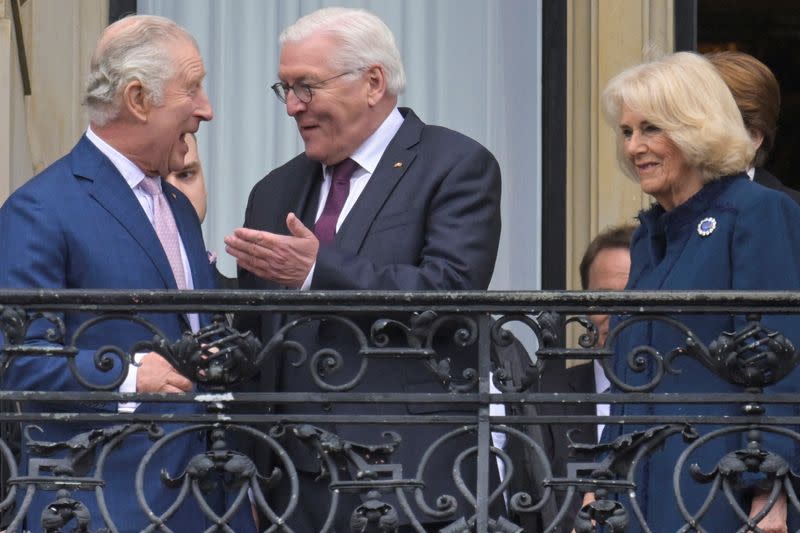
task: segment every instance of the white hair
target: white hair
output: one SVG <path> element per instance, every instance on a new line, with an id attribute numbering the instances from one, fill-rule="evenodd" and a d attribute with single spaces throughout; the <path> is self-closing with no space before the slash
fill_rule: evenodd
<path id="1" fill-rule="evenodd" d="M 634 180 L 639 180 L 636 168 L 625 152 L 622 133 L 618 123 L 625 107 L 641 114 L 651 123 L 661 129 L 680 150 L 689 165 L 699 170 L 705 181 L 744 171 L 753 159 L 755 151 L 752 141 L 744 125 L 741 114 L 728 87 L 708 59 L 692 52 L 678 52 L 645 62 L 625 70 L 609 81 L 602 98 L 606 119 L 617 132 L 617 157 L 623 171 Z"/>
<path id="2" fill-rule="evenodd" d="M 406 83 L 403 63 L 392 32 L 377 16 L 365 10 L 337 7 L 330 7 L 317 10 L 299 19 L 295 23 L 284 30 L 280 36 L 280 45 L 302 41 L 319 33 L 327 33 L 338 39 L 340 44 L 331 60 L 331 66 L 347 70 L 358 70 L 377 64 L 382 66 L 386 77 L 387 91 L 394 96 L 403 91 Z"/>
<path id="3" fill-rule="evenodd" d="M 84 103 L 87 107 L 90 122 L 101 126 L 118 117 L 121 103 L 120 96 L 123 89 L 134 80 L 140 81 L 150 102 L 155 105 L 162 104 L 164 87 L 174 74 L 173 59 L 166 44 L 185 39 L 198 48 L 196 41 L 184 28 L 164 17 L 144 15 L 134 15 L 122 19 L 107 27 L 100 38 L 91 60 Z"/>

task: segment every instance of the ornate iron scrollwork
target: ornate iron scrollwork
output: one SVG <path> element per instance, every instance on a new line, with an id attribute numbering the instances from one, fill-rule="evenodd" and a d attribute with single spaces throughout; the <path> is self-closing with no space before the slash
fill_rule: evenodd
<path id="1" fill-rule="evenodd" d="M 797 365 L 800 355 L 791 341 L 779 332 L 768 330 L 761 324 L 758 316 L 750 316 L 748 322 L 740 330 L 733 332 L 724 332 L 706 348 L 701 344 L 690 343 L 687 349 L 688 353 L 699 360 L 712 371 L 729 382 L 749 388 L 761 388 L 776 383 L 788 375 Z"/>
<path id="2" fill-rule="evenodd" d="M 187 332 L 174 343 L 158 335 L 153 341 L 138 343 L 132 351 L 153 351 L 165 357 L 175 369 L 188 378 L 212 392 L 223 392 L 253 376 L 260 370 L 258 363 L 263 344 L 250 332 L 241 333 L 226 324 L 225 317 L 215 316 L 212 324 L 195 333 Z"/>
<path id="3" fill-rule="evenodd" d="M 230 531 L 230 517 L 253 504 L 264 519 L 263 530 L 285 532 L 304 502 L 295 451 L 306 452 L 318 464 L 319 482 L 330 489 L 323 530 L 330 532 L 343 516 L 354 532 L 393 531 L 401 524 L 423 532 L 428 522 L 438 522 L 443 531 L 523 532 L 522 519 L 536 517 L 558 502 L 544 531 L 555 532 L 574 525 L 577 532 L 595 531 L 599 523 L 609 531 L 623 531 L 645 521 L 637 500 L 637 466 L 655 459 L 666 441 L 685 447 L 674 467 L 673 491 L 687 530 L 710 530 L 708 502 L 726 502 L 744 530 L 758 531 L 758 523 L 783 495 L 791 512 L 800 513 L 795 458 L 770 440 L 775 436 L 800 448 L 800 433 L 780 425 L 794 425 L 800 418 L 769 405 L 794 405 L 783 396 L 771 403 L 763 388 L 785 381 L 800 361 L 789 331 L 777 332 L 766 328 L 754 313 L 738 331 L 724 331 L 706 345 L 681 320 L 681 313 L 643 304 L 615 326 L 605 346 L 597 346 L 597 330 L 586 317 L 534 311 L 540 304 L 499 306 L 493 323 L 486 305 L 476 311 L 450 303 L 414 313 L 406 307 L 332 312 L 305 306 L 318 312 L 295 318 L 262 344 L 252 333 L 238 331 L 219 319 L 197 333 L 169 340 L 147 320 L 147 305 L 130 312 L 89 308 L 96 313 L 66 339 L 61 304 L 52 313 L 39 303 L 31 313 L 15 305 L 0 305 L 0 373 L 24 357 L 61 358 L 85 392 L 54 393 L 54 399 L 23 391 L 0 391 L 7 401 L 36 401 L 47 406 L 63 401 L 68 413 L 28 412 L 2 414 L 4 423 L 31 422 L 22 439 L 32 459 L 27 475 L 19 475 L 8 443 L 0 438 L 0 457 L 10 468 L 8 485 L 0 501 L 0 512 L 18 502 L 11 528 L 19 531 L 35 495 L 50 503 L 37 518 L 43 531 L 115 531 L 115 526 L 104 497 L 107 459 L 135 439 L 145 441 L 146 452 L 137 453 L 132 491 L 152 531 L 163 531 L 174 509 L 195 502 L 216 531 Z M 657 412 L 631 418 L 612 417 L 602 422 L 632 424 L 644 428 L 595 447 L 570 441 L 571 448 L 591 466 L 587 472 L 555 474 L 544 446 L 525 425 L 547 427 L 532 414 L 490 414 L 489 402 L 554 403 L 535 387 L 543 377 L 535 357 L 519 372 L 490 353 L 474 358 L 472 350 L 509 348 L 515 341 L 506 328 L 512 321 L 531 331 L 538 342 L 540 360 L 578 359 L 601 361 L 619 394 L 636 393 L 634 401 L 661 405 L 682 404 L 680 394 L 661 399 L 657 387 L 666 375 L 680 373 L 680 357 L 694 358 L 730 384 L 734 407 L 742 405 L 741 420 L 721 422 Z M 439 383 L 451 404 L 476 410 L 471 415 L 409 414 L 404 408 L 385 414 L 388 424 L 438 424 L 444 428 L 418 457 L 397 459 L 410 437 L 395 425 L 378 425 L 384 413 L 365 422 L 375 429 L 375 442 L 350 440 L 334 424 L 358 424 L 340 412 L 287 415 L 269 408 L 282 403 L 341 401 L 351 405 L 386 401 L 395 407 L 430 394 L 388 390 L 359 391 L 380 360 L 420 366 Z M 143 412 L 122 415 L 127 422 L 103 427 L 107 420 L 118 421 L 115 410 L 84 409 L 86 404 L 120 402 L 116 392 L 138 351 L 156 351 L 209 394 L 205 399 L 193 394 L 167 399 L 204 406 L 172 424 L 171 413 L 152 420 Z M 284 400 L 272 391 L 259 391 L 254 408 L 234 390 L 276 357 L 310 372 L 312 389 Z M 676 330 L 680 346 L 641 346 L 621 355 L 611 350 L 623 329 L 648 320 Z M 110 345 L 79 351 L 92 329 L 113 320 L 133 321 L 150 337 L 127 350 Z M 487 451 L 478 448 L 490 432 L 504 434 L 541 467 L 535 490 L 511 489 L 514 477 L 529 466 L 491 440 Z M 329 327 L 356 349 L 345 352 L 329 345 L 310 350 L 294 339 L 295 327 Z M 498 485 L 478 488 L 466 476 L 488 456 L 489 464 L 502 463 L 506 475 Z M 199 453 L 160 473 L 157 464 L 182 438 L 204 443 Z M 53 420 L 63 426 L 78 421 L 82 429 L 61 442 L 38 430 Z M 270 454 L 272 462 L 261 472 L 249 449 L 236 446 L 242 435 Z M 741 492 L 756 487 L 767 497 L 765 507 L 751 517 Z M 583 328 L 577 348 L 564 348 L 560 330 L 570 322 Z M 613 373 L 615 356 L 647 382 L 627 383 Z M 170 487 L 175 501 L 151 502 L 151 486 Z M 584 491 L 593 490 L 597 498 L 576 513 L 572 504 Z M 210 495 L 216 491 L 227 492 L 227 508 L 212 507 Z M 596 404 L 595 395 L 565 393 L 568 401 Z M 684 501 L 685 489 L 699 486 L 703 501 Z M 460 361 L 441 348 L 442 343 L 460 349 L 469 356 Z M 718 439 L 732 436 L 737 443 L 719 453 Z M 511 515 L 492 514 L 491 505 L 504 502 Z M 344 494 L 361 496 L 356 505 L 344 509 Z M 500 393 L 487 394 L 487 368 Z M 273 491 L 287 491 L 286 503 L 277 505 Z M 430 466 L 449 462 L 447 473 Z M 657 524 L 644 524 L 643 530 L 660 531 Z M 735 311 L 719 306 L 714 309 L 728 315 Z M 86 432 L 89 419 L 99 427 Z M 142 402 L 167 400 L 143 396 Z M 430 487 L 444 477 L 443 487 Z M 247 405 L 240 413 L 232 405 Z"/>

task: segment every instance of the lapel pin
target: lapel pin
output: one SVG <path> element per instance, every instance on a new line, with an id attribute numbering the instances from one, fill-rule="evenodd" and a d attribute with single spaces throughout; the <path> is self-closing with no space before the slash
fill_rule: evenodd
<path id="1" fill-rule="evenodd" d="M 398 161 L 393 164 L 393 168 L 401 168 L 403 167 L 403 163 L 402 161 Z"/>
<path id="2" fill-rule="evenodd" d="M 706 217 L 700 221 L 697 227 L 697 231 L 700 236 L 706 237 L 713 233 L 716 228 L 717 223 L 714 217 Z"/>
<path id="3" fill-rule="evenodd" d="M 173 193 L 175 192 L 171 193 L 171 195 L 174 201 L 177 198 L 175 193 Z"/>

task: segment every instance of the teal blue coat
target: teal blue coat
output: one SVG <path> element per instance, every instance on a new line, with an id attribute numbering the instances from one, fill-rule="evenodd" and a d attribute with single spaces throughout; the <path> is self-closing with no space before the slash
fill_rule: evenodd
<path id="1" fill-rule="evenodd" d="M 631 247 L 631 271 L 627 289 L 642 290 L 800 290 L 800 207 L 785 194 L 755 184 L 742 174 L 713 181 L 683 204 L 668 212 L 656 205 L 640 214 L 641 226 L 634 235 Z M 673 471 L 680 454 L 688 447 L 679 436 L 673 436 L 637 469 L 637 497 L 652 531 L 675 532 L 687 523 L 677 507 L 673 484 Z M 685 344 L 685 333 L 662 322 L 643 322 L 621 329 L 615 344 L 615 373 L 627 384 L 642 384 L 651 380 L 653 364 L 644 374 L 635 372 L 627 366 L 627 355 L 637 346 L 650 345 L 664 355 Z M 696 513 L 709 493 L 710 486 L 697 484 L 688 474 L 689 465 L 696 462 L 703 472 L 711 473 L 724 454 L 746 447 L 745 431 L 711 441 L 691 455 L 681 473 L 681 490 L 689 513 Z M 741 387 L 728 383 L 691 357 L 679 357 L 673 362 L 680 374 L 665 374 L 655 393 L 743 392 Z M 736 330 L 746 322 L 743 316 L 720 315 L 681 315 L 675 317 L 688 327 L 707 345 L 723 332 Z M 679 414 L 740 415 L 739 405 L 650 405 L 624 406 L 613 410 L 615 414 L 640 415 Z M 708 531 L 736 531 L 742 524 L 721 493 L 700 523 Z M 780 331 L 800 347 L 800 315 L 765 315 L 762 322 L 766 327 Z M 765 435 L 764 444 L 788 460 L 795 471 L 800 463 L 797 444 L 774 435 Z M 766 391 L 797 392 L 800 387 L 800 373 L 796 371 Z M 769 406 L 767 414 L 796 414 L 794 408 Z M 695 426 L 702 436 L 720 426 Z M 739 500 L 745 512 L 749 512 L 750 504 L 746 495 Z M 619 434 L 618 427 L 606 431 L 606 440 Z M 640 530 L 632 513 L 630 532 Z M 709 230 L 712 218 L 716 225 L 708 235 L 702 235 L 701 229 Z M 641 428 L 625 425 L 625 433 Z"/>

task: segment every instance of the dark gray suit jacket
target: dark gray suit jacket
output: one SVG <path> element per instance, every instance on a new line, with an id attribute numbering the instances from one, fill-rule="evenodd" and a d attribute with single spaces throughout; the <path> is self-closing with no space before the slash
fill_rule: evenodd
<path id="1" fill-rule="evenodd" d="M 567 432 L 573 429 L 578 430 L 571 437 L 577 442 L 596 443 L 596 427 L 592 424 L 528 424 L 518 428 L 542 448 L 550 465 L 552 477 L 567 478 L 567 464 L 572 458 Z M 539 380 L 528 389 L 532 392 L 553 393 L 595 392 L 595 382 L 592 364 L 585 364 L 566 368 L 563 360 L 547 361 L 539 370 Z M 515 474 L 509 482 L 508 494 L 525 491 L 537 502 L 544 494 L 544 487 L 542 483 L 548 476 L 540 457 L 532 447 L 516 439 L 509 439 L 506 449 L 515 467 Z M 514 404 L 506 405 L 507 414 L 525 416 L 550 416 L 595 415 L 594 404 Z M 528 533 L 539 533 L 552 523 L 565 501 L 563 492 L 557 491 L 537 513 L 511 514 L 511 519 Z M 521 345 L 516 341 L 506 348 L 497 348 L 497 355 L 500 362 L 508 361 L 516 384 L 526 373 L 525 369 L 530 363 L 529 355 Z M 581 501 L 581 494 L 576 494 L 570 504 L 570 510 L 555 532 L 570 532 Z"/>
<path id="2" fill-rule="evenodd" d="M 332 244 L 320 247 L 311 286 L 312 290 L 486 290 L 493 271 L 500 234 L 500 167 L 491 153 L 474 140 L 449 129 L 424 124 L 410 109 L 401 109 L 405 121 L 387 148 L 369 182 L 338 231 Z M 308 227 L 313 226 L 323 172 L 322 165 L 302 154 L 272 172 L 254 186 L 249 199 L 244 226 L 287 235 L 286 213 L 297 213 Z M 354 392 L 447 392 L 431 370 L 419 359 L 406 361 L 370 360 L 367 371 Z M 323 346 L 335 347 L 343 356 L 343 368 L 324 379 L 338 385 L 354 378 L 361 363 L 356 336 L 339 323 L 312 324 L 291 331 L 289 337 L 304 345 L 310 355 Z M 289 364 L 293 358 L 284 354 L 271 360 L 262 370 L 259 389 L 269 391 L 316 392 L 320 390 L 311 377 L 308 363 L 298 367 Z M 279 412 L 315 414 L 433 414 L 452 410 L 446 405 L 306 405 L 279 406 Z M 404 441 L 391 460 L 404 463 L 404 477 L 412 477 L 426 448 L 445 431 L 441 425 L 391 428 L 400 432 Z M 436 456 L 448 464 L 430 466 L 426 500 L 433 503 L 440 494 L 455 492 L 450 472 L 453 456 L 446 452 Z M 368 444 L 386 442 L 381 433 L 386 427 L 341 424 L 325 426 L 343 437 Z M 259 331 L 263 341 L 269 340 L 287 317 L 267 314 L 257 317 L 245 317 L 239 325 Z M 454 349 L 451 336 L 441 336 L 456 369 L 460 366 L 477 368 L 475 349 Z M 244 289 L 282 289 L 240 269 L 240 287 Z M 357 317 L 354 323 L 367 333 L 375 317 Z M 311 468 L 315 462 L 296 458 L 298 468 Z M 469 508 L 458 508 L 469 515 Z"/>
<path id="3" fill-rule="evenodd" d="M 767 187 L 783 192 L 791 197 L 796 202 L 800 205 L 800 191 L 787 187 L 775 176 L 763 168 L 756 168 L 753 181 Z"/>

